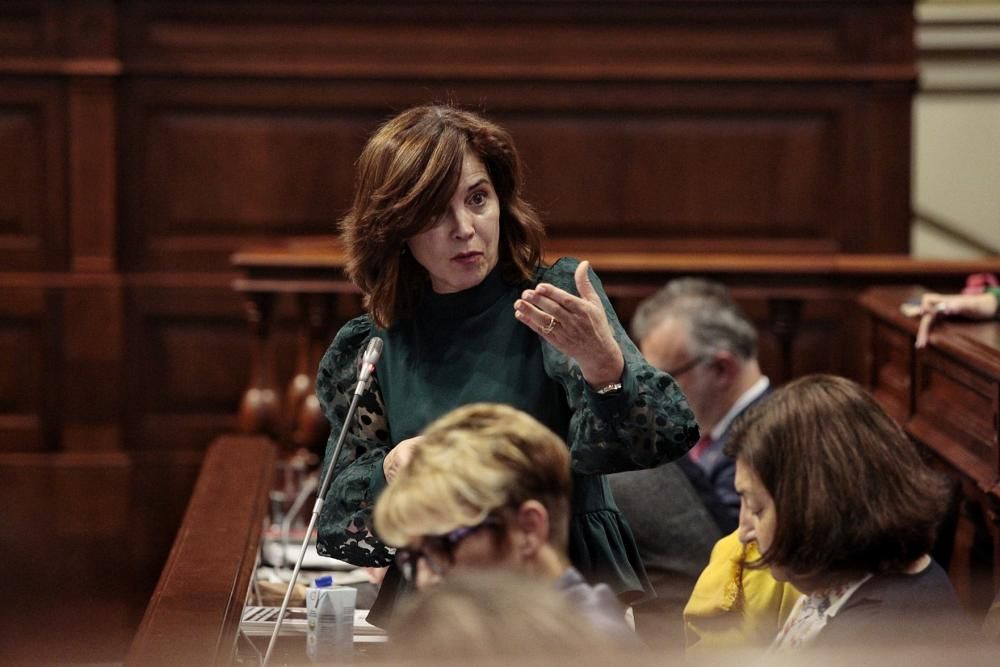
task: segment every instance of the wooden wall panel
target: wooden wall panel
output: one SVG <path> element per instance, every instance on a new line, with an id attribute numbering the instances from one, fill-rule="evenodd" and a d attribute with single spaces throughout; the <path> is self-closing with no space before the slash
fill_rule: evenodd
<path id="1" fill-rule="evenodd" d="M 164 229 L 156 229 L 163 237 L 199 234 L 211 235 L 251 233 L 265 235 L 324 230 L 334 207 L 332 182 L 344 165 L 330 164 L 337 153 L 346 154 L 348 146 L 334 120 L 283 112 L 267 113 L 221 113 L 165 110 L 149 122 L 149 180 L 146 184 L 158 221 L 164 223 Z"/>
<path id="2" fill-rule="evenodd" d="M 58 270 L 64 265 L 66 228 L 65 217 L 65 114 L 62 108 L 62 94 L 57 84 L 41 81 L 15 81 L 0 75 L 0 157 L 0 248 L 0 266 L 4 270 Z"/>
<path id="3" fill-rule="evenodd" d="M 350 201 L 354 162 L 366 136 L 387 112 L 387 99 L 398 99 L 401 107 L 439 98 L 472 104 L 488 95 L 490 115 L 511 129 L 525 158 L 528 194 L 542 212 L 552 239 L 613 237 L 666 251 L 782 250 L 788 252 L 856 252 L 901 250 L 907 245 L 906 163 L 891 151 L 871 151 L 856 123 L 857 111 L 836 86 L 819 86 L 804 98 L 785 87 L 727 95 L 717 86 L 696 89 L 674 84 L 501 84 L 439 83 L 422 88 L 373 83 L 270 82 L 253 84 L 200 82 L 186 85 L 148 83 L 126 89 L 123 99 L 125 141 L 135 150 L 123 156 L 123 263 L 137 269 L 224 270 L 230 252 L 273 235 L 329 234 Z M 882 155 L 884 168 L 873 169 L 865 155 Z M 898 148 L 905 126 L 893 129 L 892 145 Z M 870 207 L 853 205 L 861 199 L 874 201 Z M 616 106 L 607 108 L 608 94 L 615 96 Z M 893 95 L 906 100 L 905 85 Z"/>
<path id="4" fill-rule="evenodd" d="M 52 427 L 51 411 L 47 409 L 46 396 L 49 392 L 48 381 L 57 379 L 49 366 L 53 357 L 44 323 L 48 310 L 45 290 L 39 287 L 0 285 L 0 368 L 4 369 L 0 376 L 0 452 L 33 452 L 42 451 L 52 444 L 51 432 L 44 429 Z"/>
<path id="5" fill-rule="evenodd" d="M 798 64 L 834 65 L 875 62 L 904 63 L 912 59 L 912 18 L 903 18 L 906 2 L 816 2 L 758 1 L 697 3 L 624 0 L 605 2 L 450 0 L 418 3 L 379 0 L 363 2 L 321 3 L 243 3 L 238 8 L 228 3 L 207 2 L 178 9 L 170 3 L 131 3 L 123 8 L 123 53 L 143 71 L 170 69 L 293 73 L 308 70 L 322 75 L 436 77 L 447 71 L 494 78 L 522 75 L 567 78 L 588 76 L 596 71 L 613 76 L 646 76 L 675 64 L 697 65 Z M 281 60 L 269 56 L 280 51 Z"/>
<path id="6" fill-rule="evenodd" d="M 255 243 L 331 232 L 350 201 L 355 160 L 368 133 L 387 115 L 413 104 L 448 100 L 483 111 L 511 129 L 526 158 L 529 197 L 539 205 L 552 237 L 585 250 L 611 244 L 626 250 L 768 252 L 906 252 L 909 220 L 909 105 L 914 85 L 911 1 L 766 0 L 537 0 L 206 1 L 14 0 L 0 4 L 0 364 L 9 370 L 0 379 L 0 454 L 31 479 L 12 488 L 31 497 L 46 490 L 51 469 L 72 480 L 57 496 L 67 506 L 75 495 L 103 492 L 101 512 L 128 512 L 82 548 L 80 569 L 108 594 L 93 603 L 114 636 L 155 580 L 204 448 L 216 434 L 236 428 L 237 407 L 248 380 L 252 337 L 231 282 L 230 253 Z M 838 311 L 812 312 L 810 299 L 791 371 L 818 368 L 840 325 Z M 285 302 L 278 310 L 270 382 L 280 389 L 293 374 L 296 308 Z M 98 562 L 102 546 L 117 549 L 128 529 L 126 585 Z M 761 310 L 754 319 L 772 322 L 767 284 L 740 296 Z M 764 331 L 761 354 L 772 367 L 783 357 L 779 332 Z M 48 501 L 19 510 L 18 531 L 29 531 Z M 120 659 L 113 650 L 79 654 L 96 662 Z M 51 549 L 55 535 L 25 538 Z M 98 622 L 67 631 L 83 638 Z"/>
<path id="7" fill-rule="evenodd" d="M 0 532 L 0 545 L 9 574 L 4 581 L 4 593 L 9 601 L 0 612 L 4 635 L 0 655 L 6 664 L 80 663 L 105 661 L 127 638 L 133 624 L 127 596 L 132 568 L 129 550 L 128 517 L 123 500 L 128 498 L 129 460 L 122 453 L 96 455 L 64 454 L 0 454 L 0 502 L 4 507 L 4 530 Z"/>
<path id="8" fill-rule="evenodd" d="M 0 15 L 0 52 L 6 55 L 21 54 L 40 54 L 52 46 L 51 23 L 46 21 L 47 15 L 46 7 L 36 2 L 9 2 Z"/>
<path id="9" fill-rule="evenodd" d="M 542 209 L 553 237 L 625 236 L 643 247 L 656 242 L 666 250 L 784 250 L 788 252 L 900 252 L 909 246 L 909 105 L 914 85 L 911 6 L 904 2 L 752 2 L 693 5 L 679 2 L 525 3 L 440 1 L 424 3 L 261 3 L 183 5 L 137 2 L 121 8 L 121 53 L 131 77 L 122 100 L 124 135 L 134 150 L 123 155 L 124 261 L 131 269 L 223 267 L 226 254 L 262 235 L 327 233 L 349 202 L 351 167 L 364 136 L 391 111 L 422 102 L 444 99 L 481 109 L 512 129 L 530 169 L 529 191 Z"/>
<path id="10" fill-rule="evenodd" d="M 81 274 L 53 287 L 53 297 L 58 304 L 60 319 L 49 323 L 59 335 L 58 357 L 65 373 L 62 389 L 63 396 L 58 407 L 61 421 L 60 449 L 71 451 L 101 451 L 124 449 L 122 421 L 122 382 L 125 353 L 121 279 L 113 274 Z"/>
<path id="11" fill-rule="evenodd" d="M 353 163 L 378 113 L 352 114 L 334 111 L 335 102 L 325 107 L 307 99 L 290 103 L 297 95 L 285 86 L 238 86 L 235 95 L 232 85 L 179 87 L 167 84 L 129 88 L 123 101 L 127 111 L 124 132 L 133 150 L 122 158 L 123 218 L 130 222 L 122 227 L 122 263 L 137 270 L 176 269 L 227 271 L 228 255 L 243 244 L 277 236 L 332 233 L 337 215 L 348 205 L 353 181 Z"/>
<path id="12" fill-rule="evenodd" d="M 136 346 L 129 362 L 133 372 L 127 380 L 131 446 L 139 450 L 170 451 L 202 451 L 211 438 L 210 434 L 235 430 L 236 410 L 249 366 L 250 347 L 240 303 L 225 284 L 217 284 L 213 290 L 208 286 L 136 285 L 129 289 L 127 300 L 130 339 Z"/>
<path id="13" fill-rule="evenodd" d="M 105 663 L 122 659 L 126 651 L 171 544 L 200 465 L 201 456 L 101 453 L 12 454 L 0 452 L 0 503 L 5 509 L 0 541 L 5 567 L 17 576 L 7 576 L 3 588 L 8 604 L 0 606 L 0 623 L 5 639 L 0 645 L 0 660 L 9 665 Z"/>
<path id="14" fill-rule="evenodd" d="M 117 132 L 115 91 L 113 81 L 107 77 L 95 77 L 91 79 L 74 82 L 69 88 L 69 129 L 70 133 L 69 162 L 71 170 L 70 207 L 69 223 L 71 231 L 72 267 L 79 271 L 111 272 L 117 268 L 116 255 L 117 214 L 116 210 L 117 186 L 116 172 L 117 168 L 115 137 Z"/>
<path id="15" fill-rule="evenodd" d="M 828 236 L 832 221 L 827 184 L 834 179 L 836 164 L 824 159 L 832 143 L 834 126 L 829 115 L 740 109 L 697 114 L 664 110 L 657 113 L 606 113 L 565 118 L 546 115 L 528 119 L 522 114 L 508 124 L 522 149 L 530 174 L 532 191 L 540 191 L 536 204 L 544 213 L 550 236 L 627 237 L 655 240 L 703 238 L 796 238 L 808 241 Z"/>
<path id="16" fill-rule="evenodd" d="M 209 279 L 195 276 L 193 282 L 180 279 L 136 279 L 127 290 L 129 373 L 126 383 L 127 440 L 133 450 L 143 452 L 202 452 L 215 434 L 236 431 L 239 403 L 249 380 L 252 341 L 246 321 L 242 300 L 232 289 L 228 276 Z M 281 386 L 291 378 L 294 357 L 291 304 L 284 304 L 276 327 L 275 354 L 282 361 L 274 368 L 274 381 Z"/>

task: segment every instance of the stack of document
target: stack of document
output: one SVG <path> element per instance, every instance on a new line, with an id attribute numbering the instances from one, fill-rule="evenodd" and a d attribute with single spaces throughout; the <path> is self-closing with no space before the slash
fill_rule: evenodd
<path id="1" fill-rule="evenodd" d="M 244 610 L 240 627 L 242 632 L 248 636 L 271 635 L 281 607 L 246 606 Z M 355 642 L 384 642 L 387 638 L 384 630 L 368 623 L 366 619 L 369 609 L 357 609 L 355 613 L 353 634 Z M 307 629 L 306 609 L 302 607 L 290 607 L 286 609 L 280 633 L 282 635 L 305 634 Z"/>
<path id="2" fill-rule="evenodd" d="M 242 632 L 247 635 L 271 635 L 281 607 L 259 606 L 245 606 L 240 626 Z M 306 608 L 302 607 L 288 607 L 282 622 L 281 634 L 288 634 L 305 633 L 307 628 Z"/>

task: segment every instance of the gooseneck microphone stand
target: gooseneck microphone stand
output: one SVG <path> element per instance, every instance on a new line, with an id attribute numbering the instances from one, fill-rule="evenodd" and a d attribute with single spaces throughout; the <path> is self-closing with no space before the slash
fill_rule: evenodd
<path id="1" fill-rule="evenodd" d="M 342 424 L 342 428 L 314 504 L 310 521 L 290 580 L 261 666 L 266 667 L 271 657 L 303 560 L 333 478 L 333 474 L 361 396 L 367 389 L 371 382 L 376 364 L 382 352 L 383 341 L 377 337 L 370 340 L 362 359 L 361 368 L 350 406 Z"/>

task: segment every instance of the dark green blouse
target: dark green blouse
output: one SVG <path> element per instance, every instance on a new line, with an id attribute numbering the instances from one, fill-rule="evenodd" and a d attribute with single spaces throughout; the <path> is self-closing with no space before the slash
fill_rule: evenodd
<path id="1" fill-rule="evenodd" d="M 379 541 L 370 526 L 371 508 L 385 483 L 382 462 L 392 445 L 419 434 L 430 421 L 459 406 L 478 401 L 506 403 L 530 413 L 566 440 L 571 448 L 574 485 L 569 549 L 571 561 L 591 582 L 604 581 L 626 600 L 640 596 L 649 587 L 631 532 L 612 498 L 604 473 L 652 467 L 683 455 L 699 436 L 693 415 L 674 380 L 648 365 L 624 332 L 594 272 L 590 279 L 600 294 L 626 361 L 621 393 L 601 396 L 588 386 L 575 362 L 556 350 L 514 317 L 513 304 L 525 287 L 545 281 L 577 294 L 573 277 L 578 261 L 564 258 L 548 269 L 540 269 L 536 282 L 507 285 L 496 268 L 479 286 L 459 293 L 442 295 L 427 291 L 416 316 L 384 330 L 374 326 L 366 315 L 344 325 L 320 364 L 316 390 L 332 427 L 327 458 L 332 452 L 350 401 L 361 352 L 373 335 L 383 337 L 384 349 L 371 390 L 362 399 L 355 424 L 351 428 L 319 522 L 319 553 L 360 565 L 383 566 L 392 561 L 393 550 Z"/>

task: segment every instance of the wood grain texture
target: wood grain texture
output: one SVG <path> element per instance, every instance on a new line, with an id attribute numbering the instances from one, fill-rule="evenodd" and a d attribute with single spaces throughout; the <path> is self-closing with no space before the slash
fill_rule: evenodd
<path id="1" fill-rule="evenodd" d="M 403 0 L 196 2 L 177 0 L 13 0 L 0 4 L 0 361 L 8 370 L 0 380 L 0 453 L 40 458 L 21 470 L 33 480 L 17 488 L 40 495 L 47 472 L 68 455 L 108 466 L 107 498 L 128 517 L 126 582 L 88 589 L 94 608 L 106 612 L 109 637 L 128 635 L 163 563 L 206 446 L 216 435 L 235 429 L 256 342 L 233 281 L 242 277 L 229 258 L 245 248 L 330 235 L 350 201 L 355 160 L 368 134 L 385 117 L 410 105 L 447 100 L 482 111 L 511 129 L 525 157 L 528 193 L 549 227 L 552 252 L 588 257 L 609 280 L 623 318 L 667 278 L 697 271 L 728 283 L 762 330 L 761 357 L 775 378 L 823 368 L 853 373 L 857 362 L 837 341 L 854 330 L 849 301 L 864 280 L 903 279 L 863 267 L 859 255 L 906 253 L 909 235 L 909 109 L 914 83 L 912 2 L 815 0 Z M 305 296 L 328 294 L 330 277 L 288 285 L 298 267 L 275 267 L 265 279 L 279 292 L 270 339 L 272 383 L 281 394 L 317 354 L 297 347 Z M 339 276 L 325 326 L 330 329 L 360 310 L 359 298 Z M 97 545 L 82 551 L 83 569 L 109 581 L 119 574 L 101 569 Z M 85 655 L 96 663 L 121 660 L 121 641 Z M 82 481 L 58 497 L 66 505 L 100 484 Z M 90 463 L 65 470 L 69 478 L 92 481 Z M 12 537 L 56 549 L 54 541 L 18 532 Z M 788 320 L 800 308 L 795 336 L 788 339 Z M 956 271 L 934 274 L 942 286 L 957 278 Z M 845 278 L 841 263 L 855 261 L 853 278 Z M 310 264 L 308 253 L 278 263 Z"/>
<path id="2" fill-rule="evenodd" d="M 906 431 L 928 454 L 933 464 L 954 480 L 957 500 L 940 535 L 936 557 L 947 559 L 950 577 L 965 606 L 980 618 L 1000 590 L 1000 323 L 947 320 L 936 323 L 925 349 L 914 350 L 918 322 L 901 314 L 898 306 L 920 290 L 913 287 L 878 287 L 865 291 L 858 300 L 866 314 L 869 333 L 865 357 L 868 388 Z"/>
<path id="3" fill-rule="evenodd" d="M 250 583 L 254 575 L 264 516 L 268 506 L 268 492 L 272 489 L 276 458 L 274 445 L 261 438 L 222 437 L 214 442 L 208 451 L 169 557 L 126 659 L 129 665 L 231 664 L 235 653 L 238 628 Z"/>

